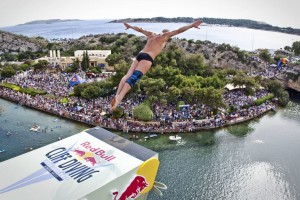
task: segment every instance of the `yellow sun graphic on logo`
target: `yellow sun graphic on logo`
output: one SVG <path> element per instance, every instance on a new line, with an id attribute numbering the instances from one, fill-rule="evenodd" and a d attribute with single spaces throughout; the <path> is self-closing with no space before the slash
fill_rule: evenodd
<path id="1" fill-rule="evenodd" d="M 141 165 L 137 171 L 137 173 L 135 174 L 143 176 L 148 184 L 147 188 L 145 188 L 139 193 L 144 194 L 148 192 L 152 189 L 157 173 L 159 165 L 159 160 L 156 158 L 150 158 Z"/>

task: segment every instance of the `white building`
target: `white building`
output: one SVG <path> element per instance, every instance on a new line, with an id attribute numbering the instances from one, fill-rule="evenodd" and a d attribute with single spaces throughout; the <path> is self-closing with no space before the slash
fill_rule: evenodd
<path id="1" fill-rule="evenodd" d="M 111 54 L 111 50 L 78 50 L 74 52 L 74 56 L 77 57 L 81 57 L 83 56 L 83 52 L 84 53 L 87 51 L 89 57 L 94 57 L 105 58 L 109 55 Z"/>
<path id="2" fill-rule="evenodd" d="M 63 70 L 64 69 L 73 64 L 74 60 L 78 59 L 81 62 L 83 58 L 83 54 L 87 51 L 89 58 L 91 67 L 100 67 L 103 69 L 107 69 L 105 68 L 109 67 L 106 61 L 104 60 L 108 57 L 107 56 L 111 54 L 111 50 L 78 50 L 74 52 L 74 57 L 61 57 L 60 60 L 60 64 Z"/>
<path id="3" fill-rule="evenodd" d="M 111 54 L 111 50 L 78 50 L 74 52 L 74 56 L 68 57 L 61 57 L 60 52 L 60 50 L 49 50 L 49 58 L 48 56 L 40 58 L 35 60 L 36 64 L 39 60 L 44 60 L 48 61 L 50 65 L 55 66 L 60 66 L 65 71 L 66 67 L 71 66 L 77 58 L 81 62 L 83 57 L 83 53 L 87 51 L 89 56 L 90 64 L 91 67 L 99 67 L 103 70 L 104 68 L 104 71 L 109 67 L 106 61 L 104 60 L 108 57 L 107 56 Z"/>

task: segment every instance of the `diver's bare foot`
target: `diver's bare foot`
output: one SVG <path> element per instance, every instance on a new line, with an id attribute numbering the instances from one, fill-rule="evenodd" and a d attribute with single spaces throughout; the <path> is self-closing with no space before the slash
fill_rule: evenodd
<path id="1" fill-rule="evenodd" d="M 116 95 L 112 101 L 110 110 L 112 113 L 115 109 L 120 103 L 121 102 L 117 95 Z"/>
<path id="2" fill-rule="evenodd" d="M 115 104 L 116 100 L 116 96 L 114 96 L 110 103 L 110 105 L 112 108 Z"/>
<path id="3" fill-rule="evenodd" d="M 114 110 L 116 101 L 116 96 L 114 96 L 110 103 L 110 111 L 112 112 Z"/>

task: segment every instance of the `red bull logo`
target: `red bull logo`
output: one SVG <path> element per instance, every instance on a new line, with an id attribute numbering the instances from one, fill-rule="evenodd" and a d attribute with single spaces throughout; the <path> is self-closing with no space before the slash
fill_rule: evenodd
<path id="1" fill-rule="evenodd" d="M 83 159 L 88 163 L 89 163 L 93 166 L 98 163 L 93 154 L 94 153 L 82 151 L 83 150 L 76 150 L 78 149 L 74 150 L 74 152 L 81 158 L 79 159 Z"/>
<path id="2" fill-rule="evenodd" d="M 72 151 L 78 155 L 79 159 L 78 157 L 79 160 L 84 160 L 88 163 L 89 163 L 93 166 L 99 163 L 103 160 L 109 162 L 115 159 L 116 157 L 115 155 L 109 154 L 103 149 L 102 149 L 99 147 L 91 146 L 93 145 L 89 142 L 85 142 L 80 144 L 81 148 L 80 146 L 81 149 L 76 149 Z"/>
<path id="3" fill-rule="evenodd" d="M 126 189 L 120 196 L 119 198 L 118 195 L 119 195 L 118 191 L 112 193 L 114 196 L 114 200 L 120 200 L 135 199 L 138 195 L 144 188 L 148 187 L 148 183 L 147 183 L 145 178 L 142 176 L 138 176 L 140 175 L 136 176 L 135 177 Z"/>

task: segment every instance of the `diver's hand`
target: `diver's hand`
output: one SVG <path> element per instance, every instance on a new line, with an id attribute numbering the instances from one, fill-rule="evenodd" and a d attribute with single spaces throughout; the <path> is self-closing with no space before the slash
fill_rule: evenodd
<path id="1" fill-rule="evenodd" d="M 192 26 L 193 27 L 199 29 L 201 29 L 199 27 L 202 22 L 202 20 L 198 20 L 196 21 L 191 24 Z"/>
<path id="2" fill-rule="evenodd" d="M 130 28 L 132 27 L 127 23 L 124 23 L 124 24 L 126 28 L 125 30 L 129 29 Z"/>

